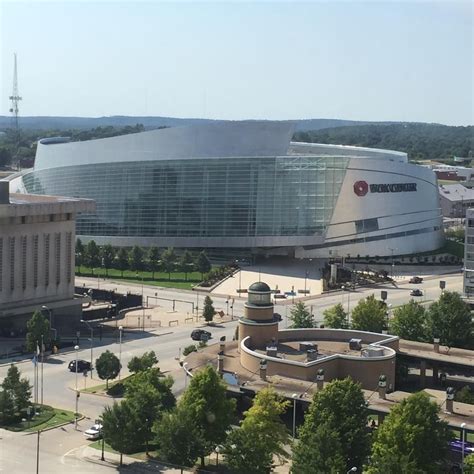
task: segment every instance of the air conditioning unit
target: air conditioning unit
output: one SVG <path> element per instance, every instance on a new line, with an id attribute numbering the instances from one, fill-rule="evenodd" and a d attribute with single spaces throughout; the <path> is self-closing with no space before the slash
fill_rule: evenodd
<path id="1" fill-rule="evenodd" d="M 382 347 L 372 346 L 368 346 L 368 347 L 364 349 L 361 353 L 362 357 L 371 358 L 380 357 L 384 356 L 384 350 Z"/>

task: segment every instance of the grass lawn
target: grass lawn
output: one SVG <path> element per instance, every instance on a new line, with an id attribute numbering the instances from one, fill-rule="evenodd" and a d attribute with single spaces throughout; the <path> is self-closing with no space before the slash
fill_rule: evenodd
<path id="1" fill-rule="evenodd" d="M 106 395 L 107 394 L 106 389 L 106 383 L 96 385 L 80 390 L 80 392 L 95 394 L 102 394 Z M 109 381 L 108 388 L 109 386 L 109 390 L 116 385 L 121 383 L 122 384 L 128 379 L 134 375 L 132 374 L 126 377 L 125 377 L 120 380 Z"/>
<path id="2" fill-rule="evenodd" d="M 48 406 L 39 406 L 40 413 L 29 422 L 27 421 L 21 421 L 8 425 L 4 425 L 1 427 L 11 431 L 26 431 L 33 432 L 56 426 L 68 422 L 74 421 L 74 413 L 67 410 L 58 409 Z M 24 417 L 26 419 L 26 413 Z"/>
<path id="3" fill-rule="evenodd" d="M 143 452 L 139 452 L 130 454 L 123 454 L 126 456 L 131 457 L 142 460 L 146 460 L 148 458 L 147 457 L 144 451 Z M 99 440 L 92 442 L 89 446 L 100 451 L 102 450 L 102 439 L 99 439 Z M 115 450 L 106 442 L 104 442 L 104 452 L 106 452 L 116 454 L 121 454 Z M 154 453 L 150 450 L 149 453 L 151 455 Z"/>
<path id="4" fill-rule="evenodd" d="M 192 272 L 187 274 L 187 280 L 185 274 L 181 272 L 174 272 L 170 274 L 162 272 L 155 272 L 154 278 L 152 272 L 146 271 L 137 272 L 127 270 L 123 272 L 123 277 L 121 271 L 114 269 L 109 269 L 106 277 L 106 270 L 102 268 L 91 269 L 84 266 L 76 267 L 76 275 L 86 277 L 98 277 L 137 283 L 144 283 L 148 285 L 175 288 L 190 289 L 202 280 L 200 272 Z"/>

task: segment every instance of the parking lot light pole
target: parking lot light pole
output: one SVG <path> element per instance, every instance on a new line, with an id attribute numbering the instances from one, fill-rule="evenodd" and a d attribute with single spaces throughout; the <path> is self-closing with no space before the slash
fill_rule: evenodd
<path id="1" fill-rule="evenodd" d="M 91 337 L 90 356 L 90 368 L 91 378 L 92 380 L 93 364 L 93 328 L 87 321 L 83 320 L 80 321 L 85 324 L 89 329 L 91 333 Z"/>
<path id="2" fill-rule="evenodd" d="M 461 427 L 461 431 L 462 451 L 462 457 L 461 468 L 461 472 L 464 473 L 464 464 L 465 450 L 466 436 L 465 431 L 466 423 L 462 423 L 460 426 Z"/>
<path id="3" fill-rule="evenodd" d="M 298 394 L 294 393 L 292 394 L 293 402 L 293 426 L 292 435 L 293 439 L 295 439 L 296 431 L 296 399 L 298 398 Z"/>
<path id="4" fill-rule="evenodd" d="M 119 326 L 119 381 L 121 378 L 121 364 L 122 346 L 122 336 L 123 326 Z"/>
<path id="5" fill-rule="evenodd" d="M 79 396 L 78 387 L 78 353 L 79 347 L 77 344 L 74 348 L 75 352 L 75 398 L 76 396 L 75 403 L 75 429 L 77 430 L 78 407 L 78 394 Z"/>

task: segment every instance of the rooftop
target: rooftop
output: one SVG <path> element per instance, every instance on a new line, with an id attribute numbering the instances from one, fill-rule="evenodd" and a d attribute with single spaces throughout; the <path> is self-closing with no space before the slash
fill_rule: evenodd
<path id="1" fill-rule="evenodd" d="M 461 184 L 453 184 L 451 185 L 440 185 L 439 190 L 440 196 L 441 196 L 450 201 L 456 202 L 459 201 L 469 201 L 474 200 L 474 190 L 467 188 Z"/>

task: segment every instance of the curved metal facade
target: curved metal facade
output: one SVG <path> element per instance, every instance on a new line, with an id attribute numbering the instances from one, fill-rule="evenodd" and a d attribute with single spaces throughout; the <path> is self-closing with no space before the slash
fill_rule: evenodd
<path id="1" fill-rule="evenodd" d="M 408 163 L 406 153 L 345 146 L 290 143 L 293 124 L 285 122 L 231 122 L 158 130 L 104 139 L 69 143 L 61 139 L 39 142 L 34 170 L 22 175 L 22 185 L 27 193 L 60 195 L 95 199 L 98 211 L 93 215 L 81 215 L 77 222 L 77 234 L 86 240 L 94 238 L 99 244 L 189 247 L 260 248 L 273 249 L 277 252 L 292 252 L 301 257 L 340 255 L 375 255 L 406 254 L 436 249 L 443 244 L 442 222 L 435 175 L 431 170 Z"/>

